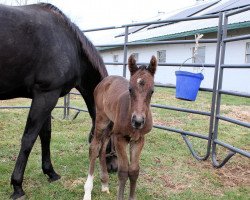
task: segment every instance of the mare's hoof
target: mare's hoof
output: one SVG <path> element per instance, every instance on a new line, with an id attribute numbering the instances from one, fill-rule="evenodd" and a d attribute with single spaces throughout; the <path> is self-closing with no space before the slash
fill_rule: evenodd
<path id="1" fill-rule="evenodd" d="M 25 198 L 25 194 L 23 190 L 22 189 L 18 189 L 20 190 L 14 192 L 10 197 L 11 199 L 16 200 L 24 200 Z"/>
<path id="2" fill-rule="evenodd" d="M 118 165 L 117 156 L 113 155 L 109 157 L 106 157 L 107 169 L 109 173 L 116 172 L 118 171 Z"/>
<path id="3" fill-rule="evenodd" d="M 61 176 L 55 173 L 54 174 L 49 176 L 48 180 L 50 183 L 58 180 L 62 177 Z"/>

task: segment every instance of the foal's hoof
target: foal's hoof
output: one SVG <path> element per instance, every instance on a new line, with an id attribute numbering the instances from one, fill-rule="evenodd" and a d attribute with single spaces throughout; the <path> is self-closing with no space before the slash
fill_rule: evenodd
<path id="1" fill-rule="evenodd" d="M 102 192 L 105 193 L 110 194 L 109 188 L 102 188 Z"/>
<path id="2" fill-rule="evenodd" d="M 102 186 L 101 191 L 105 193 L 110 194 L 109 187 L 109 185 L 104 183 L 102 183 Z"/>
<path id="3" fill-rule="evenodd" d="M 10 197 L 11 199 L 16 200 L 24 200 L 25 198 L 25 194 L 23 190 L 21 189 L 17 190 L 19 191 L 14 191 L 12 195 Z"/>
<path id="4" fill-rule="evenodd" d="M 48 180 L 50 183 L 58 180 L 62 177 L 56 173 L 53 173 L 53 175 L 50 175 L 48 179 Z"/>

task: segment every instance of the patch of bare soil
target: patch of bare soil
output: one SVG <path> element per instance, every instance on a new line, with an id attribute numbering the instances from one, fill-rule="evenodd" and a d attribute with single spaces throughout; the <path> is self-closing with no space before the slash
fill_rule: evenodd
<path id="1" fill-rule="evenodd" d="M 85 179 L 83 178 L 79 178 L 77 179 L 73 179 L 69 180 L 71 179 L 63 181 L 63 184 L 65 188 L 72 188 L 70 189 L 77 187 L 79 185 L 84 185 Z"/>
<path id="2" fill-rule="evenodd" d="M 250 106 L 235 106 L 229 105 L 231 106 L 223 105 L 221 107 L 221 111 L 224 112 L 229 113 L 225 115 L 227 115 L 227 116 L 241 121 L 250 123 Z"/>
<path id="3" fill-rule="evenodd" d="M 233 163 L 228 163 L 224 166 L 221 168 L 217 169 L 213 167 L 211 161 L 209 160 L 207 161 L 201 162 L 191 161 L 187 161 L 188 164 L 194 166 L 199 170 L 204 170 L 204 169 L 214 173 L 218 179 L 221 184 L 225 187 L 245 186 L 250 186 L 250 162 L 240 163 L 240 159 L 237 164 Z"/>
<path id="4" fill-rule="evenodd" d="M 247 165 L 243 165 L 239 163 L 238 164 L 234 166 L 235 165 L 231 166 L 231 165 L 223 167 L 224 168 L 217 169 L 215 173 L 217 174 L 223 185 L 228 187 L 243 186 L 247 185 L 250 186 L 250 163 Z"/>
<path id="5" fill-rule="evenodd" d="M 176 127 L 181 125 L 182 123 L 183 125 L 183 122 L 179 120 L 173 119 L 170 121 L 169 119 L 168 121 L 159 119 L 159 117 L 157 120 L 157 116 L 155 116 L 153 122 L 154 120 L 154 124 L 155 124 L 163 126 Z"/>
<path id="6" fill-rule="evenodd" d="M 154 160 L 157 166 L 151 167 L 150 168 L 150 174 L 146 173 L 143 169 L 141 169 L 140 176 L 141 178 L 139 179 L 145 179 L 143 180 L 149 183 L 147 184 L 150 184 L 155 183 L 155 187 L 158 188 L 163 188 L 167 189 L 167 193 L 169 192 L 178 193 L 183 191 L 191 187 L 190 183 L 183 181 L 185 182 L 179 181 L 175 181 L 173 176 L 170 171 L 171 171 L 168 167 L 161 164 L 161 160 L 157 157 L 155 157 Z M 169 172 L 171 173 L 166 173 Z"/>
<path id="7" fill-rule="evenodd" d="M 191 186 L 183 183 L 179 183 L 181 182 L 174 183 L 171 179 L 171 177 L 167 175 L 164 175 L 160 177 L 161 181 L 164 183 L 164 187 L 165 187 L 172 191 L 173 192 L 180 192 L 185 190 Z"/>

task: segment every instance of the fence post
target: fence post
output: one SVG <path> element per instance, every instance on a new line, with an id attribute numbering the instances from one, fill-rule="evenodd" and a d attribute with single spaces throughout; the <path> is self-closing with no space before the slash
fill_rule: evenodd
<path id="1" fill-rule="evenodd" d="M 69 109 L 70 101 L 70 94 L 68 94 L 64 96 L 64 104 L 63 109 L 64 107 L 64 112 L 63 119 L 68 119 L 69 117 L 69 113 L 70 107 Z"/>
<path id="2" fill-rule="evenodd" d="M 63 119 L 67 118 L 66 117 L 67 108 L 66 110 L 67 98 L 65 94 L 64 99 L 64 106 L 63 104 L 64 112 Z"/>
<path id="3" fill-rule="evenodd" d="M 124 51 L 123 66 L 123 77 L 127 78 L 126 77 L 126 70 L 127 56 L 127 49 L 128 35 L 128 28 L 130 27 L 126 26 L 125 27 L 125 34 L 124 47 Z"/>
<path id="4" fill-rule="evenodd" d="M 209 137 L 207 149 L 207 153 L 206 160 L 210 155 L 212 140 L 214 132 L 215 113 L 216 101 L 217 92 L 218 82 L 218 78 L 220 62 L 221 48 L 222 41 L 222 37 L 223 29 L 222 30 L 223 24 L 223 13 L 220 13 L 219 16 L 218 28 L 217 37 L 216 53 L 215 62 L 215 66 L 214 71 L 215 69 L 214 76 L 213 89 L 212 98 L 211 109 L 211 113 L 209 127 Z"/>
<path id="5" fill-rule="evenodd" d="M 69 118 L 70 108 L 70 94 L 71 93 L 67 94 L 67 107 L 66 112 L 67 110 L 66 114 L 67 112 L 66 116 L 66 120 L 67 119 Z"/>
<path id="6" fill-rule="evenodd" d="M 214 131 L 212 141 L 212 162 L 214 167 L 219 168 L 223 166 L 234 154 L 235 156 L 235 152 L 230 151 L 224 160 L 219 164 L 219 163 L 217 160 L 216 145 L 215 140 L 217 140 L 218 136 L 218 132 L 219 118 L 217 117 L 220 113 L 221 97 L 221 93 L 219 92 L 222 88 L 223 74 L 223 68 L 219 67 L 219 71 L 218 84 L 216 94 L 216 109 L 215 118 Z M 225 41 L 222 40 L 227 37 L 227 32 L 228 18 L 224 12 L 223 16 L 224 15 L 222 38 L 221 39 L 222 43 L 220 59 L 220 67 L 223 63 L 224 64 L 225 57 L 226 45 Z"/>

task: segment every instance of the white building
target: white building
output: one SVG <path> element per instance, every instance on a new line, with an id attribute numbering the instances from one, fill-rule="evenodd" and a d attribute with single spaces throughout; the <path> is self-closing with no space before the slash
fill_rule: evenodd
<path id="1" fill-rule="evenodd" d="M 184 21 L 176 23 L 170 23 L 161 25 L 137 26 L 129 29 L 129 33 L 128 41 L 132 43 L 140 41 L 151 41 L 184 40 L 193 40 L 196 33 L 203 33 L 203 39 L 211 39 L 217 37 L 218 18 L 210 19 L 190 21 Z M 155 45 L 133 46 L 128 46 L 128 55 L 133 54 L 137 55 L 138 62 L 149 62 L 152 55 L 156 55 L 159 63 L 181 63 L 193 56 L 195 43 L 193 44 L 173 44 Z M 235 10 L 244 7 L 250 6 L 250 0 L 223 0 L 219 1 L 207 1 L 180 11 L 180 10 L 170 14 L 162 15 L 158 18 L 152 19 L 156 21 L 199 16 L 216 14 L 220 12 Z M 250 69 L 226 69 L 224 73 L 223 85 L 223 89 L 228 90 L 250 93 Z M 250 64 L 250 39 L 227 43 L 226 47 L 225 64 Z M 229 17 L 228 26 L 228 37 L 250 34 L 250 11 L 246 11 Z M 198 55 L 201 60 L 191 59 L 187 61 L 188 63 L 197 62 L 203 62 L 207 64 L 214 64 L 216 53 L 216 43 L 204 43 L 199 44 Z M 180 67 L 159 66 L 156 75 L 156 82 L 164 84 L 175 84 L 176 79 L 175 72 Z M 122 46 L 115 48 L 101 48 L 100 52 L 103 57 L 105 62 L 115 62 L 122 63 L 124 51 Z M 204 68 L 203 73 L 205 78 L 202 82 L 201 87 L 208 88 L 212 88 L 213 84 L 214 68 Z M 110 42 L 105 41 L 103 44 L 121 44 L 124 42 L 124 35 L 121 30 L 115 35 Z M 122 75 L 122 65 L 108 65 L 107 67 L 110 74 L 117 74 Z M 199 71 L 200 69 L 187 67 L 182 69 L 186 71 Z M 98 46 L 103 43 L 98 43 L 93 42 Z"/>

